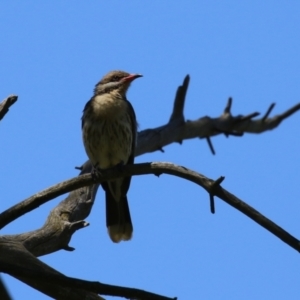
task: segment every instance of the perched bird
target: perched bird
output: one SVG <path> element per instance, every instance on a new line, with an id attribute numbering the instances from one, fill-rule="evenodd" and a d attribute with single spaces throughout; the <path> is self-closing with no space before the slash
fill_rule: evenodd
<path id="1" fill-rule="evenodd" d="M 86 104 L 83 112 L 82 121 L 82 130 L 84 146 L 87 154 L 94 168 L 94 172 L 120 165 L 129 164 L 133 164 L 137 132 L 137 125 L 135 113 L 133 107 L 126 98 L 126 93 L 132 81 L 143 76 L 139 74 L 131 74 L 121 71 L 112 71 L 103 77 L 100 82 L 96 84 L 93 97 Z M 106 195 L 106 222 L 110 238 L 113 242 L 117 242 L 130 240 L 132 236 L 133 228 L 126 194 L 130 186 L 131 176 L 119 179 L 101 183 Z"/>

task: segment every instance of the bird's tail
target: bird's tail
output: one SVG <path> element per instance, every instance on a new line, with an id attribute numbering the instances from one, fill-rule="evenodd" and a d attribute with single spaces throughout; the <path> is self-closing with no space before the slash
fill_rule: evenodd
<path id="1" fill-rule="evenodd" d="M 120 196 L 117 201 L 111 191 L 111 184 L 104 182 L 102 185 L 105 191 L 106 197 L 106 221 L 108 232 L 110 237 L 113 242 L 117 243 L 123 240 L 126 241 L 130 240 L 132 236 L 133 229 L 127 197 L 128 196 Z"/>

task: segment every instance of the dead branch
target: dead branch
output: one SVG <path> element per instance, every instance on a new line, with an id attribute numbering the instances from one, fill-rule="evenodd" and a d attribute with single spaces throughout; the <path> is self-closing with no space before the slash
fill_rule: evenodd
<path id="1" fill-rule="evenodd" d="M 19 96 L 14 95 L 10 95 L 10 96 L 3 100 L 0 104 L 0 120 L 4 119 L 3 118 L 9 110 L 10 106 L 11 106 L 17 101 L 18 97 Z"/>
<path id="2" fill-rule="evenodd" d="M 12 300 L 12 299 L 9 293 L 8 292 L 6 287 L 1 277 L 0 278 L 0 299 L 5 300 Z"/>
<path id="3" fill-rule="evenodd" d="M 104 284 L 99 282 L 90 282 L 65 276 L 39 260 L 30 252 L 26 249 L 22 243 L 8 236 L 2 236 L 0 239 L 0 272 L 6 273 L 14 277 L 36 289 L 56 299 L 72 300 L 91 299 L 91 300 L 104 299 L 97 294 L 126 297 L 132 299 L 155 300 L 171 300 L 177 298 L 171 298 L 133 288 L 128 288 Z"/>
<path id="4" fill-rule="evenodd" d="M 216 196 L 241 212 L 272 233 L 294 249 L 300 252 L 300 245 L 298 240 L 266 217 L 234 195 L 222 188 L 220 184 L 225 178 L 221 177 L 216 181 L 208 178 L 201 174 L 187 168 L 169 163 L 161 162 L 154 162 L 152 163 L 144 163 L 125 166 L 121 169 L 115 168 L 103 171 L 99 179 L 99 183 L 105 181 L 127 176 L 133 176 L 149 174 L 159 175 L 163 174 L 167 174 L 179 177 L 190 181 L 200 186 L 206 190 L 210 196 Z M 72 249 L 60 239 L 52 239 L 52 236 L 56 234 L 58 228 L 63 232 L 68 232 L 68 238 L 63 241 L 69 241 L 72 235 L 77 229 L 84 228 L 86 225 L 83 220 L 78 220 L 76 214 L 72 214 L 71 209 L 66 216 L 62 214 L 60 218 L 53 219 L 56 223 L 54 224 L 48 219 L 41 232 L 42 237 L 45 239 L 46 235 L 45 233 L 49 231 L 51 247 L 46 248 L 47 240 L 44 239 L 42 249 L 32 247 L 31 240 L 34 235 L 34 241 L 39 240 L 36 235 L 31 233 L 5 237 L 23 242 L 25 247 L 36 255 L 42 255 L 50 253 L 50 249 L 54 250 L 63 249 L 68 250 Z M 15 220 L 17 216 L 20 216 L 29 211 L 28 206 L 32 209 L 56 197 L 79 187 L 90 185 L 93 181 L 91 174 L 85 174 L 60 183 L 41 192 L 36 194 L 39 197 L 34 197 L 32 201 L 25 200 L 0 215 L 0 221 L 3 225 L 2 217 L 4 216 L 6 221 L 11 220 Z M 48 229 L 49 227 L 56 230 L 56 233 Z M 58 238 L 61 235 L 66 236 L 63 234 L 58 234 Z"/>
<path id="5" fill-rule="evenodd" d="M 51 276 L 63 277 L 63 275 L 37 259 L 34 255 L 27 251 L 21 243 L 2 236 L 0 239 L 0 264 L 1 272 L 6 273 L 14 277 L 47 295 L 56 299 L 76 299 L 74 300 L 87 299 L 99 300 L 104 299 L 93 293 L 88 293 L 76 287 L 72 289 L 63 286 L 59 281 L 52 280 L 46 277 Z"/>

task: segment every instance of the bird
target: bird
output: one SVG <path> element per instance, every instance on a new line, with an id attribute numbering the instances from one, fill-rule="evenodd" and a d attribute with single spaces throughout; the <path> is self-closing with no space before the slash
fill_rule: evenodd
<path id="1" fill-rule="evenodd" d="M 82 134 L 84 147 L 87 155 L 93 166 L 92 174 L 96 174 L 102 170 L 133 163 L 137 136 L 137 124 L 135 112 L 131 104 L 126 97 L 126 93 L 132 81 L 143 76 L 140 74 L 132 74 L 122 71 L 112 71 L 107 74 L 95 85 L 94 94 L 84 107 L 82 118 Z M 128 203 L 127 194 L 131 180 L 131 176 L 122 178 L 101 183 L 102 187 L 105 192 L 106 214 L 106 224 L 110 239 L 114 242 L 127 241 L 131 239 L 133 231 L 133 227 Z"/>

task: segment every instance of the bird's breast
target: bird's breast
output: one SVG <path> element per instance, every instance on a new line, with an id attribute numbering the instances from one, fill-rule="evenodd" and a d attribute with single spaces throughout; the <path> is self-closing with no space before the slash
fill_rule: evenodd
<path id="1" fill-rule="evenodd" d="M 91 114 L 89 118 L 86 118 L 83 128 L 83 138 L 85 147 L 88 155 L 93 164 L 103 169 L 109 168 L 121 163 L 126 164 L 133 150 L 132 147 L 133 143 L 132 120 L 129 114 L 129 111 L 127 107 L 127 102 L 123 100 L 115 101 L 109 98 L 104 100 L 101 96 L 97 96 L 96 103 L 98 106 L 98 111 L 94 106 L 93 114 Z"/>
<path id="2" fill-rule="evenodd" d="M 93 109 L 93 114 L 94 114 L 96 118 L 105 118 L 112 119 L 117 118 L 121 115 L 126 111 L 127 111 L 127 102 L 122 99 L 121 95 L 112 93 L 105 93 L 107 94 L 99 95 L 95 96 L 92 103 Z"/>

